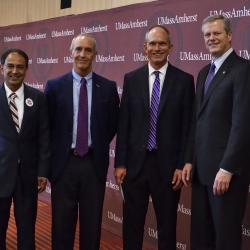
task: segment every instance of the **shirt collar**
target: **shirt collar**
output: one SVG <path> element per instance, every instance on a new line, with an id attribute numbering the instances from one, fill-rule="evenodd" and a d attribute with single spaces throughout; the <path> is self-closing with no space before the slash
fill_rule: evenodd
<path id="1" fill-rule="evenodd" d="M 149 76 L 153 74 L 154 74 L 155 71 L 159 71 L 161 74 L 165 76 L 167 69 L 168 65 L 168 61 L 163 67 L 157 70 L 154 69 L 150 64 L 151 63 L 148 63 L 149 75 Z"/>
<path id="2" fill-rule="evenodd" d="M 16 91 L 15 92 L 18 98 L 21 99 L 21 98 L 24 94 L 24 84 L 22 84 L 20 88 Z M 10 94 L 14 92 L 13 91 L 9 89 L 9 88 L 4 81 L 4 85 L 7 98 L 9 98 Z"/>
<path id="3" fill-rule="evenodd" d="M 228 51 L 225 52 L 222 56 L 218 58 L 214 61 L 213 61 L 215 65 L 217 70 L 218 70 L 223 63 L 230 54 L 231 54 L 233 50 L 232 46 Z"/>
<path id="4" fill-rule="evenodd" d="M 80 83 L 80 82 L 83 77 L 82 77 L 79 75 L 72 69 L 72 73 L 73 77 L 76 81 Z M 87 83 L 88 86 L 89 82 L 88 79 L 89 81 L 92 77 L 93 73 L 92 70 L 88 75 L 84 77 L 86 79 Z"/>

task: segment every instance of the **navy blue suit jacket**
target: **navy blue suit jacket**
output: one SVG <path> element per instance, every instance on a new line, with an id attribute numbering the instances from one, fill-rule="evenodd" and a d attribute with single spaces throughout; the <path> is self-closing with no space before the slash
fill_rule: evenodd
<path id="1" fill-rule="evenodd" d="M 46 99 L 44 94 L 38 90 L 24 84 L 24 109 L 23 120 L 21 126 L 20 134 L 17 133 L 10 111 L 4 85 L 3 83 L 0 86 L 0 198 L 9 197 L 13 192 L 15 185 L 18 172 L 18 168 L 24 182 L 25 190 L 32 195 L 37 194 L 37 177 L 48 177 L 49 167 L 50 150 L 49 141 L 50 141 L 49 130 L 48 113 Z M 33 102 L 33 106 L 28 106 L 25 101 L 29 97 Z"/>
<path id="2" fill-rule="evenodd" d="M 72 142 L 73 120 L 73 79 L 72 72 L 48 81 L 45 90 L 49 106 L 49 112 L 51 132 L 51 142 L 52 150 L 50 182 L 55 182 L 58 178 L 64 167 L 68 158 L 70 151 Z M 109 164 L 109 145 L 116 133 L 119 107 L 119 97 L 117 92 L 116 83 L 98 75 L 93 72 L 92 82 L 93 86 L 92 93 L 92 100 L 90 128 L 91 131 L 92 145 L 94 153 L 95 164 L 101 181 L 105 183 Z"/>

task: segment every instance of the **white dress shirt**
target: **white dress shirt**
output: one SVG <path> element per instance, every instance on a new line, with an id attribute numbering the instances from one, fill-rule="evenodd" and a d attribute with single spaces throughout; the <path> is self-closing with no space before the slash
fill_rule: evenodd
<path id="1" fill-rule="evenodd" d="M 19 127 L 21 130 L 22 119 L 23 121 L 24 107 L 24 87 L 22 83 L 22 86 L 15 92 L 14 92 L 8 88 L 8 87 L 5 82 L 4 84 L 5 90 L 8 103 L 9 105 L 10 99 L 9 97 L 11 93 L 16 93 L 17 97 L 14 100 L 18 110 L 18 117 Z"/>
<path id="2" fill-rule="evenodd" d="M 151 100 L 153 85 L 155 80 L 155 76 L 154 72 L 157 71 L 161 72 L 160 73 L 159 75 L 160 81 L 160 96 L 161 94 L 161 90 L 162 92 L 163 85 L 165 78 L 166 73 L 168 65 L 168 61 L 163 67 L 158 70 L 156 70 L 149 64 L 148 63 L 149 73 L 149 94 L 150 102 L 151 104 Z"/>

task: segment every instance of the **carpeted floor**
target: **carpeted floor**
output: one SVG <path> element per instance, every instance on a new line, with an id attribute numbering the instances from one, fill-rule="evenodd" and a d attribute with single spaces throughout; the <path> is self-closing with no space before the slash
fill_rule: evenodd
<path id="1" fill-rule="evenodd" d="M 43 202 L 38 201 L 38 210 L 36 228 L 36 244 L 37 250 L 51 250 L 51 234 L 50 230 L 51 226 L 51 206 Z M 105 230 L 102 230 L 102 234 L 100 246 L 100 250 L 122 250 L 122 239 L 118 236 L 111 233 Z M 16 231 L 15 222 L 12 209 L 11 210 L 11 215 L 8 228 L 7 235 L 7 250 L 13 250 L 17 249 L 16 244 Z M 77 250 L 79 249 L 79 231 L 77 226 L 75 245 L 74 249 Z"/>

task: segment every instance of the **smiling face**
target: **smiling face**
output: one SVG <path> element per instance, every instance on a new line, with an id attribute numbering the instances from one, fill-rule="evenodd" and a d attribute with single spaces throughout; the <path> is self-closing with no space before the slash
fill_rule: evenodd
<path id="1" fill-rule="evenodd" d="M 24 57 L 19 54 L 15 52 L 9 53 L 5 60 L 4 65 L 1 65 L 1 73 L 3 74 L 5 82 L 9 89 L 15 92 L 21 87 L 25 77 L 28 69 L 26 66 L 26 61 Z"/>
<path id="2" fill-rule="evenodd" d="M 205 23 L 202 28 L 203 33 L 204 35 L 205 45 L 208 50 L 211 54 L 214 60 L 218 58 L 224 54 L 227 50 L 231 48 L 232 32 L 233 31 L 229 31 L 228 34 L 224 28 L 223 20 L 218 19 L 217 20 L 210 22 Z"/>
<path id="3" fill-rule="evenodd" d="M 144 44 L 144 50 L 148 57 L 150 65 L 155 69 L 159 69 L 165 65 L 168 59 L 167 58 L 173 46 L 174 45 L 170 44 L 168 35 L 165 30 L 159 27 L 156 27 L 149 31 L 149 32 L 147 36 L 146 44 Z"/>
<path id="4" fill-rule="evenodd" d="M 95 50 L 95 45 L 94 41 L 91 37 L 85 36 L 80 36 L 75 39 L 73 43 L 73 47 L 71 52 L 71 56 L 73 60 L 73 68 L 75 72 L 79 75 L 83 77 L 89 74 L 92 70 L 92 62 L 95 58 L 97 53 Z"/>

